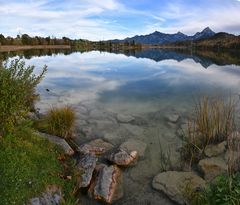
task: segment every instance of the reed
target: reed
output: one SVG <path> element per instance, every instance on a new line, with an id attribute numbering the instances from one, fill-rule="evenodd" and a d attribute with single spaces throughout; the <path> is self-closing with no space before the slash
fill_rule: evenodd
<path id="1" fill-rule="evenodd" d="M 194 106 L 194 110 L 192 119 L 188 121 L 188 127 L 184 134 L 184 140 L 182 150 L 182 157 L 190 162 L 190 166 L 193 162 L 197 162 L 203 157 L 206 146 L 210 144 L 216 144 L 221 142 L 227 140 L 229 135 L 231 135 L 235 128 L 235 124 L 234 122 L 235 116 L 235 112 L 236 104 L 232 98 L 225 99 L 221 97 L 216 97 L 211 99 L 208 97 L 203 97 L 196 101 Z"/>

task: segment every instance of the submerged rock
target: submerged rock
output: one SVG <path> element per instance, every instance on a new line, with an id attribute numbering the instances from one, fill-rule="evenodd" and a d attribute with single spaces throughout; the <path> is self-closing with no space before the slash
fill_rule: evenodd
<path id="1" fill-rule="evenodd" d="M 104 141 L 101 139 L 98 139 L 91 141 L 88 143 L 81 145 L 78 149 L 79 152 L 85 154 L 89 153 L 97 155 L 99 155 L 103 154 L 108 151 L 112 149 L 113 149 L 113 145 L 109 143 Z"/>
<path id="2" fill-rule="evenodd" d="M 63 196 L 60 188 L 56 186 L 53 185 L 48 187 L 46 192 L 45 192 L 39 197 L 37 197 L 30 199 L 28 205 L 60 205 L 63 198 Z"/>
<path id="3" fill-rule="evenodd" d="M 133 151 L 131 150 L 136 150 L 139 156 L 140 157 L 144 157 L 146 148 L 147 148 L 147 144 L 139 140 L 131 139 L 128 140 L 122 144 L 121 143 L 120 148 L 125 150 L 129 152 Z"/>
<path id="4" fill-rule="evenodd" d="M 164 192 L 169 198 L 176 202 L 180 204 L 185 204 L 189 201 L 186 197 L 186 190 L 191 190 L 191 192 L 195 192 L 205 188 L 206 184 L 206 183 L 203 179 L 192 172 L 182 172 L 172 171 L 168 171 L 166 172 L 161 173 L 154 177 L 152 184 L 153 188 L 160 191 Z"/>
<path id="5" fill-rule="evenodd" d="M 134 120 L 135 118 L 132 116 L 128 115 L 118 114 L 117 116 L 117 120 L 122 123 L 128 123 Z"/>
<path id="6" fill-rule="evenodd" d="M 227 164 L 223 158 L 219 157 L 214 157 L 210 158 L 207 158 L 200 160 L 198 164 L 200 169 L 203 173 L 204 175 L 204 179 L 208 181 L 210 181 L 214 179 L 217 176 L 221 174 L 226 172 L 228 168 Z"/>
<path id="7" fill-rule="evenodd" d="M 79 187 L 85 187 L 89 186 L 92 178 L 93 172 L 96 166 L 97 159 L 94 155 L 87 153 L 81 158 L 77 165 L 77 167 L 80 173 L 80 178 Z"/>
<path id="8" fill-rule="evenodd" d="M 90 197 L 107 203 L 111 203 L 119 199 L 123 196 L 122 185 L 121 181 L 122 179 L 121 172 L 119 168 L 115 165 L 109 166 L 103 165 L 96 169 L 96 174 L 95 178 L 88 191 L 88 193 Z"/>
<path id="9" fill-rule="evenodd" d="M 206 156 L 210 157 L 217 156 L 224 153 L 226 149 L 227 143 L 228 142 L 224 141 L 220 143 L 215 145 L 210 145 L 206 146 L 205 150 L 204 152 Z"/>
<path id="10" fill-rule="evenodd" d="M 118 165 L 123 166 L 127 166 L 134 162 L 137 158 L 137 151 L 129 151 L 129 152 L 125 150 L 121 149 L 119 149 L 109 155 L 108 157 L 107 155 L 107 159 L 112 162 Z"/>
<path id="11" fill-rule="evenodd" d="M 168 114 L 165 116 L 167 120 L 173 123 L 176 123 L 178 121 L 179 117 L 180 116 L 174 113 L 172 114 Z"/>
<path id="12" fill-rule="evenodd" d="M 59 146 L 64 150 L 66 154 L 71 156 L 72 155 L 75 153 L 73 149 L 71 147 L 66 141 L 66 140 L 57 136 L 51 135 L 44 133 L 42 133 L 38 132 L 37 134 L 41 137 L 47 139 L 51 142 Z"/>

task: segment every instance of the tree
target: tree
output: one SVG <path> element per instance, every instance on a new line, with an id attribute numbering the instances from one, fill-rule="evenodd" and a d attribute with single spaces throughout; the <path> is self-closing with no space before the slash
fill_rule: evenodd
<path id="1" fill-rule="evenodd" d="M 5 35 L 0 34 L 0 45 L 5 45 L 6 41 L 5 37 L 3 36 Z"/>

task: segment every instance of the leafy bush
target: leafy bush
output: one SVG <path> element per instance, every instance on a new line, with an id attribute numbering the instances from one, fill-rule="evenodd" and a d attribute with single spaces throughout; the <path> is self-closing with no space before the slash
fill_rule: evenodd
<path id="1" fill-rule="evenodd" d="M 209 185 L 208 189 L 207 189 L 203 192 L 202 192 L 193 198 L 192 203 L 194 205 L 239 205 L 240 203 L 240 173 L 237 173 L 237 174 L 230 176 L 223 175 L 218 177 L 215 182 Z"/>
<path id="2" fill-rule="evenodd" d="M 184 134 L 184 145 L 182 149 L 182 155 L 185 160 L 189 160 L 190 162 L 199 160 L 202 158 L 204 151 L 207 145 L 221 142 L 227 139 L 230 134 L 234 131 L 235 106 L 236 106 L 232 99 L 225 100 L 219 97 L 212 99 L 207 98 L 209 97 L 203 97 L 202 99 L 198 100 L 195 104 L 193 119 L 188 122 L 188 127 Z"/>
<path id="3" fill-rule="evenodd" d="M 55 108 L 51 108 L 47 113 L 45 117 L 37 123 L 37 128 L 43 131 L 63 138 L 67 138 L 72 136 L 75 120 L 75 114 L 74 110 L 70 107 L 68 106 L 64 106 L 66 107 Z"/>
<path id="4" fill-rule="evenodd" d="M 26 66 L 24 61 L 20 59 L 14 59 L 9 64 L 7 61 L 4 65 L 0 64 L 0 135 L 3 135 L 7 133 L 12 131 L 14 127 L 18 120 L 25 116 L 32 106 L 32 105 L 36 99 L 35 88 L 40 82 L 44 75 L 47 69 L 44 65 L 42 72 L 38 75 L 33 74 L 35 66 Z"/>

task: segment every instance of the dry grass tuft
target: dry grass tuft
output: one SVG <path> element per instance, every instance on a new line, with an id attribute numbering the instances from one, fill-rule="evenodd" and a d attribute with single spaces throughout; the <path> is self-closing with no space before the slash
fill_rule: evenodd
<path id="1" fill-rule="evenodd" d="M 194 108 L 193 119 L 188 121 L 188 127 L 184 135 L 184 145 L 182 149 L 182 155 L 185 160 L 189 161 L 191 166 L 192 161 L 198 162 L 203 156 L 204 150 L 208 144 L 216 144 L 228 139 L 228 136 L 234 131 L 235 127 L 234 122 L 235 114 L 235 110 L 236 104 L 232 98 L 225 99 L 218 97 L 211 99 L 208 97 L 203 97 L 196 102 Z"/>
<path id="2" fill-rule="evenodd" d="M 54 135 L 64 138 L 68 138 L 72 136 L 74 126 L 75 122 L 75 113 L 73 109 L 69 106 L 64 106 L 66 107 L 56 108 L 52 108 L 50 109 L 45 117 L 46 125 L 47 132 Z"/>

